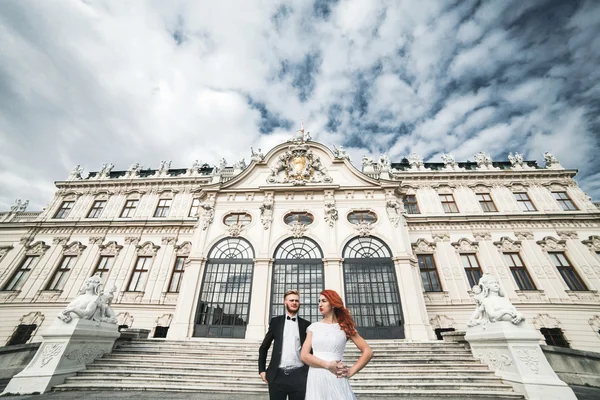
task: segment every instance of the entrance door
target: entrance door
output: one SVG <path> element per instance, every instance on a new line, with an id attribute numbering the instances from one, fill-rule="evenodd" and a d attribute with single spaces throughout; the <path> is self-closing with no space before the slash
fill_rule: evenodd
<path id="1" fill-rule="evenodd" d="M 379 239 L 372 237 L 358 237 L 351 240 L 346 246 L 343 253 L 344 259 L 343 265 L 346 306 L 351 312 L 357 325 L 357 329 L 361 336 L 367 339 L 381 339 L 404 338 L 403 317 L 397 280 L 393 262 L 389 248 Z"/>
<path id="2" fill-rule="evenodd" d="M 251 246 L 244 238 L 226 238 L 215 245 L 211 250 L 206 264 L 195 321 L 194 336 L 201 337 L 245 338 L 246 328 L 249 316 L 250 294 L 252 285 L 254 252 Z"/>

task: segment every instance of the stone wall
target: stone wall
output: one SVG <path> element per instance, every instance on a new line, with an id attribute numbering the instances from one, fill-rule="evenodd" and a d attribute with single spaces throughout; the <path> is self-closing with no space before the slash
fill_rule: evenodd
<path id="1" fill-rule="evenodd" d="M 587 385 L 595 387 L 600 387 L 600 353 L 557 347 L 553 346 L 541 345 L 542 349 L 550 364 L 561 380 L 570 385 Z"/>
<path id="2" fill-rule="evenodd" d="M 21 345 L 8 346 L 0 347 L 0 380 L 9 379 L 11 378 L 25 368 L 37 351 L 40 345 L 39 341 L 38 343 L 33 343 Z"/>

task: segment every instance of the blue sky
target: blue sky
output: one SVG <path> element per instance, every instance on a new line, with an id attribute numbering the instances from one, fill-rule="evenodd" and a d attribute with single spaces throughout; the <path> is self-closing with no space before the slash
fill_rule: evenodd
<path id="1" fill-rule="evenodd" d="M 377 156 L 385 150 L 394 162 L 416 151 L 430 161 L 440 161 L 440 154 L 451 151 L 460 162 L 483 150 L 497 160 L 506 160 L 509 152 L 519 152 L 543 165 L 543 151 L 553 152 L 564 167 L 579 169 L 578 182 L 596 200 L 600 200 L 600 164 L 595 160 L 600 144 L 600 1 L 519 1 L 412 1 L 355 0 L 349 1 L 116 1 L 0 1 L 0 210 L 7 210 L 17 198 L 30 199 L 30 210 L 42 210 L 54 195 L 54 181 L 65 179 L 75 164 L 82 164 L 88 172 L 98 170 L 104 162 L 112 162 L 119 171 L 138 161 L 145 167 L 157 168 L 161 160 L 172 160 L 172 168 L 188 168 L 196 158 L 214 165 L 223 156 L 231 163 L 250 156 L 250 147 L 268 149 L 288 138 L 303 119 L 313 138 L 328 145 L 343 144 L 357 163 L 363 154 Z"/>

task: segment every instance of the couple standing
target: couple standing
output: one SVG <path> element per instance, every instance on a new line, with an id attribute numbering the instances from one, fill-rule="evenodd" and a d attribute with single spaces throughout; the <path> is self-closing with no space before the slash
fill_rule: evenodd
<path id="1" fill-rule="evenodd" d="M 334 290 L 324 290 L 319 295 L 319 310 L 323 316 L 321 322 L 312 323 L 297 316 L 301 304 L 298 290 L 288 290 L 284 296 L 285 315 L 271 318 L 268 331 L 259 350 L 259 372 L 263 381 L 269 384 L 270 400 L 296 400 L 352 400 L 356 399 L 348 380 L 365 366 L 373 356 L 372 350 L 363 338 L 357 333 L 354 321 L 339 295 Z M 354 365 L 347 367 L 342 363 L 345 346 L 348 339 L 352 340 L 361 352 L 361 356 Z M 267 353 L 274 339 L 274 343 L 269 367 L 265 369 Z"/>

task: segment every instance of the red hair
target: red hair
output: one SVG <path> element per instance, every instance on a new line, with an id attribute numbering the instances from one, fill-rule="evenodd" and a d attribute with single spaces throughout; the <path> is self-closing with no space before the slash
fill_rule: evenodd
<path id="1" fill-rule="evenodd" d="M 323 290 L 320 294 L 327 298 L 328 302 L 333 306 L 335 315 L 341 328 L 345 333 L 348 338 L 352 336 L 357 333 L 356 329 L 356 325 L 348 309 L 344 307 L 343 301 L 337 292 L 333 290 Z"/>

